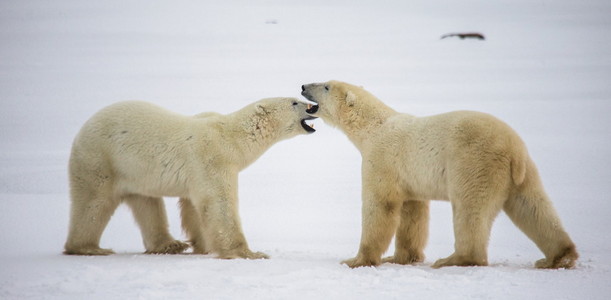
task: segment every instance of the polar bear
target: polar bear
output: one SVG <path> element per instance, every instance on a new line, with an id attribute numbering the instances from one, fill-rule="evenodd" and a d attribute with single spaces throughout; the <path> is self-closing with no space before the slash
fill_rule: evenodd
<path id="1" fill-rule="evenodd" d="M 423 251 L 428 237 L 429 200 L 449 200 L 452 206 L 455 241 L 455 252 L 447 258 L 437 260 L 432 267 L 457 266 L 487 266 L 487 246 L 493 221 L 502 208 L 514 223 L 535 243 L 545 256 L 534 265 L 538 268 L 572 268 L 578 256 L 575 246 L 565 231 L 543 188 L 536 168 L 519 136 L 506 124 L 487 114 L 468 111 L 459 111 L 426 117 L 417 117 L 397 112 L 360 87 L 337 81 L 302 85 L 302 96 L 318 104 L 308 109 L 309 114 L 320 117 L 327 123 L 339 127 L 362 154 L 362 233 L 360 246 L 357 256 L 344 262 L 350 267 L 371 266 L 386 262 L 406 264 L 424 261 Z M 396 246 L 394 256 L 382 260 L 381 256 L 387 249 L 396 232 Z"/>
<path id="2" fill-rule="evenodd" d="M 220 258 L 268 258 L 265 254 L 251 251 L 242 232 L 238 210 L 238 173 L 252 163 L 276 142 L 301 134 L 311 133 L 316 131 L 305 122 L 314 118 L 306 113 L 306 104 L 294 98 L 270 98 L 261 100 L 231 114 L 205 113 L 194 116 L 182 116 L 145 102 L 133 101 L 117 103 L 103 109 L 87 121 L 74 140 L 69 165 L 71 208 L 69 231 L 64 253 L 79 255 L 112 255 L 112 250 L 98 247 L 101 235 L 111 216 L 119 204 L 124 202 L 130 207 L 142 233 L 146 253 L 162 253 L 173 254 L 183 252 L 189 245 L 175 239 L 170 235 L 162 196 L 180 197 L 182 225 L 196 253 L 216 252 Z"/>

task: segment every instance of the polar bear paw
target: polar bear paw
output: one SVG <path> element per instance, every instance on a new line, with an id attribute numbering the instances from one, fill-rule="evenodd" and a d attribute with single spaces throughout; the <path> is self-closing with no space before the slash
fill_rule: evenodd
<path id="1" fill-rule="evenodd" d="M 380 264 L 380 259 L 375 259 L 365 258 L 361 256 L 358 256 L 353 258 L 342 261 L 341 264 L 344 264 L 351 268 L 366 267 L 376 266 Z"/>
<path id="2" fill-rule="evenodd" d="M 205 255 L 210 254 L 211 251 L 208 249 L 204 243 L 196 241 L 197 240 L 189 240 L 188 242 L 193 250 L 193 254 Z"/>
<path id="3" fill-rule="evenodd" d="M 244 258 L 251 259 L 269 259 L 269 255 L 266 254 L 262 252 L 251 252 Z"/>
<path id="4" fill-rule="evenodd" d="M 479 259 L 461 255 L 453 254 L 446 258 L 440 259 L 435 262 L 432 266 L 432 268 L 438 268 L 450 266 L 487 266 L 488 264 L 487 259 Z"/>
<path id="5" fill-rule="evenodd" d="M 161 245 L 151 250 L 148 250 L 144 253 L 149 254 L 178 254 L 182 253 L 191 246 L 187 243 L 178 240 L 174 240 L 167 243 Z"/>
<path id="6" fill-rule="evenodd" d="M 226 251 L 222 252 L 219 254 L 219 258 L 224 259 L 235 259 L 239 258 L 246 259 L 269 259 L 268 255 L 262 252 L 252 252 L 251 250 L 247 249 L 241 249 L 243 250 L 233 251 Z"/>
<path id="7" fill-rule="evenodd" d="M 535 264 L 535 267 L 541 269 L 557 269 L 561 268 L 570 269 L 574 268 L 577 260 L 579 256 L 576 250 L 574 245 L 571 245 L 567 247 L 552 259 L 546 259 L 548 258 L 538 260 Z"/>
<path id="8" fill-rule="evenodd" d="M 411 253 L 411 252 L 404 255 L 396 254 L 394 256 L 390 256 L 382 259 L 382 263 L 388 263 L 404 265 L 407 265 L 424 262 L 425 256 L 423 253 Z"/>
<path id="9" fill-rule="evenodd" d="M 97 256 L 105 256 L 110 255 L 115 253 L 113 250 L 109 249 L 105 249 L 97 247 L 92 246 L 90 247 L 68 248 L 67 247 L 63 254 L 70 255 L 76 255 Z"/>
<path id="10" fill-rule="evenodd" d="M 547 259 L 542 259 L 538 260 L 535 264 L 535 268 L 540 269 L 571 269 L 575 267 L 575 260 L 571 258 L 563 258 L 556 261 L 551 261 Z"/>

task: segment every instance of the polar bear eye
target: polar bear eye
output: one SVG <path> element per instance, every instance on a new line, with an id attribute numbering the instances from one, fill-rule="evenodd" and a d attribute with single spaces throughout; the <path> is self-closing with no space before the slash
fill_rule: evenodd
<path id="1" fill-rule="evenodd" d="M 293 101 L 292 104 L 294 106 L 298 105 L 299 104 L 295 101 Z"/>
<path id="2" fill-rule="evenodd" d="M 328 91 L 329 91 L 329 86 L 327 86 L 329 85 L 325 86 L 325 90 Z"/>

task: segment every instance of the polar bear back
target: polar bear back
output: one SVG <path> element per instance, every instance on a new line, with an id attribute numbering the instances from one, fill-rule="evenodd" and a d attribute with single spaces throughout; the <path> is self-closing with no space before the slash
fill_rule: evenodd
<path id="1" fill-rule="evenodd" d="M 505 158 L 512 169 L 508 172 L 514 172 L 514 160 L 516 168 L 515 172 L 520 173 L 523 179 L 524 158 L 528 157 L 526 147 L 520 138 L 508 125 L 494 117 L 485 113 L 469 111 L 457 111 L 425 117 L 415 117 L 405 114 L 399 114 L 389 119 L 385 125 L 380 128 L 379 132 L 372 134 L 371 139 L 368 143 L 371 147 L 371 155 L 388 166 L 388 170 L 396 170 L 404 183 L 408 185 L 410 190 L 414 197 L 425 199 L 448 199 L 447 173 L 451 165 L 462 164 L 467 165 L 475 163 L 477 159 L 482 158 L 489 153 Z"/>
<path id="2" fill-rule="evenodd" d="M 127 193 L 131 192 L 153 196 L 186 196 L 189 179 L 184 174 L 194 173 L 188 168 L 194 168 L 192 151 L 211 151 L 215 143 L 200 143 L 201 140 L 214 140 L 215 132 L 212 118 L 195 118 L 174 113 L 149 103 L 137 101 L 128 101 L 111 105 L 95 114 L 83 127 L 74 141 L 71 165 L 83 168 L 95 169 L 107 176 L 111 176 L 118 185 L 119 193 Z"/>

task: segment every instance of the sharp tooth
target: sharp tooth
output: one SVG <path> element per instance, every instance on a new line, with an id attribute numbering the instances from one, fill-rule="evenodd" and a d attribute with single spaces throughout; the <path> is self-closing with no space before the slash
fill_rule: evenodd
<path id="1" fill-rule="evenodd" d="M 312 127 L 310 128 L 314 128 L 314 124 L 312 124 L 308 126 Z"/>
<path id="2" fill-rule="evenodd" d="M 307 104 L 307 108 L 308 110 L 312 108 L 312 105 L 311 104 Z"/>

